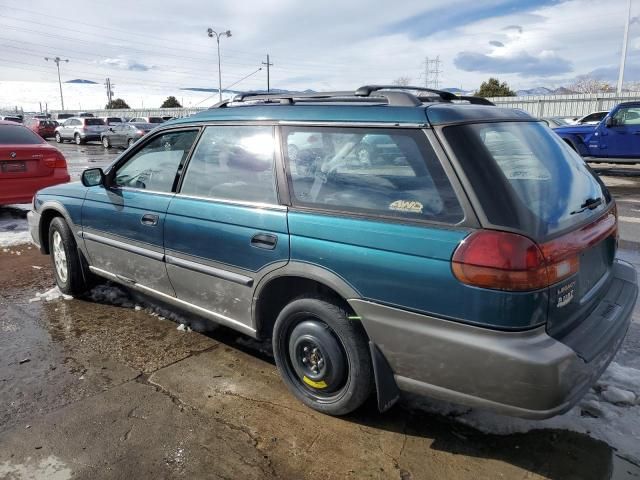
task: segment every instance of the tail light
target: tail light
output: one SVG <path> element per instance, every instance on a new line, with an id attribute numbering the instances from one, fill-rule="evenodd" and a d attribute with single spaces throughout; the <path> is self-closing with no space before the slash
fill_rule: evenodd
<path id="1" fill-rule="evenodd" d="M 490 230 L 478 230 L 465 239 L 455 251 L 452 260 L 452 270 L 456 278 L 466 284 L 484 288 L 512 291 L 524 291 L 541 289 L 559 282 L 577 273 L 579 269 L 579 255 L 585 249 L 612 235 L 617 235 L 617 224 L 615 213 L 612 209 L 597 221 L 582 228 L 545 243 L 537 244 L 527 237 L 513 233 Z"/>
<path id="2" fill-rule="evenodd" d="M 59 153 L 43 158 L 43 163 L 46 167 L 51 168 L 67 168 L 67 164 L 65 159 L 63 155 Z"/>

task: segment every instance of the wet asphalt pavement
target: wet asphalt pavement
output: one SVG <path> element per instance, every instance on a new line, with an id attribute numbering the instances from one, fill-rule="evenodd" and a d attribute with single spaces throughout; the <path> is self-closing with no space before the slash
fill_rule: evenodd
<path id="1" fill-rule="evenodd" d="M 226 479 L 317 478 L 468 479 L 523 478 L 579 479 L 640 478 L 639 467 L 620 458 L 609 445 L 583 434 L 549 429 L 509 435 L 487 435 L 461 424 L 454 415 L 429 414 L 409 398 L 382 416 L 371 401 L 357 413 L 341 418 L 327 417 L 306 408 L 290 395 L 278 376 L 268 344 L 258 343 L 227 329 L 198 323 L 193 317 L 181 319 L 206 331 L 202 333 L 177 331 L 172 312 L 155 302 L 110 288 L 98 287 L 89 299 L 42 299 L 37 296 L 55 286 L 49 260 L 27 244 L 0 251 L 0 478 L 217 478 Z M 619 254 L 640 268 L 639 222 L 623 218 L 640 219 L 640 166 L 623 168 L 596 166 L 619 201 L 623 247 Z M 105 165 L 114 159 L 117 151 L 105 152 L 100 145 L 62 145 L 75 179 L 85 167 Z M 632 327 L 617 361 L 640 369 L 640 309 L 636 307 Z"/>

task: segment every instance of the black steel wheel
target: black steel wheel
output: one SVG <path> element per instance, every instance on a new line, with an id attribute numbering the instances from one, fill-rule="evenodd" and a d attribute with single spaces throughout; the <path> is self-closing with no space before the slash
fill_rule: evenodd
<path id="1" fill-rule="evenodd" d="M 373 385 L 373 374 L 366 336 L 360 324 L 355 320 L 349 318 L 349 312 L 330 300 L 316 297 L 302 297 L 291 302 L 282 311 L 278 317 L 274 328 L 273 339 L 274 354 L 278 368 L 285 382 L 294 395 L 309 407 L 329 415 L 344 415 L 358 408 L 370 395 Z"/>

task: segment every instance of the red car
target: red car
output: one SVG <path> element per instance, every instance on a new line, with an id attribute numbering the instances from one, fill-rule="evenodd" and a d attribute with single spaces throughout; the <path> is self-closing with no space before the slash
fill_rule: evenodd
<path id="1" fill-rule="evenodd" d="M 0 205 L 31 202 L 33 196 L 39 189 L 58 184 L 68 182 L 70 179 L 65 158 L 59 150 L 46 142 L 28 128 L 22 125 L 6 121 L 0 121 Z"/>
<path id="2" fill-rule="evenodd" d="M 53 120 L 45 119 L 32 118 L 27 121 L 26 126 L 35 133 L 39 135 L 43 138 L 51 138 L 55 136 L 55 129 L 59 123 Z"/>

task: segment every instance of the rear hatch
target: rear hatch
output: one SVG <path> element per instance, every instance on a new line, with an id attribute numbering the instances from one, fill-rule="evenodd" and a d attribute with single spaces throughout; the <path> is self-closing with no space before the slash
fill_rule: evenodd
<path id="1" fill-rule="evenodd" d="M 102 132 L 106 130 L 106 124 L 102 119 L 98 118 L 83 118 L 84 126 L 84 130 L 88 132 L 97 134 Z"/>
<path id="2" fill-rule="evenodd" d="M 569 148 L 542 122 L 524 122 L 494 122 L 448 126 L 443 129 L 444 137 L 454 153 L 481 207 L 480 215 L 483 228 L 513 232 L 527 237 L 536 243 L 547 261 L 555 270 L 549 274 L 547 317 L 547 330 L 551 336 L 562 337 L 577 327 L 600 303 L 612 279 L 612 271 L 617 244 L 617 222 L 614 203 L 606 187 L 579 156 Z"/>

